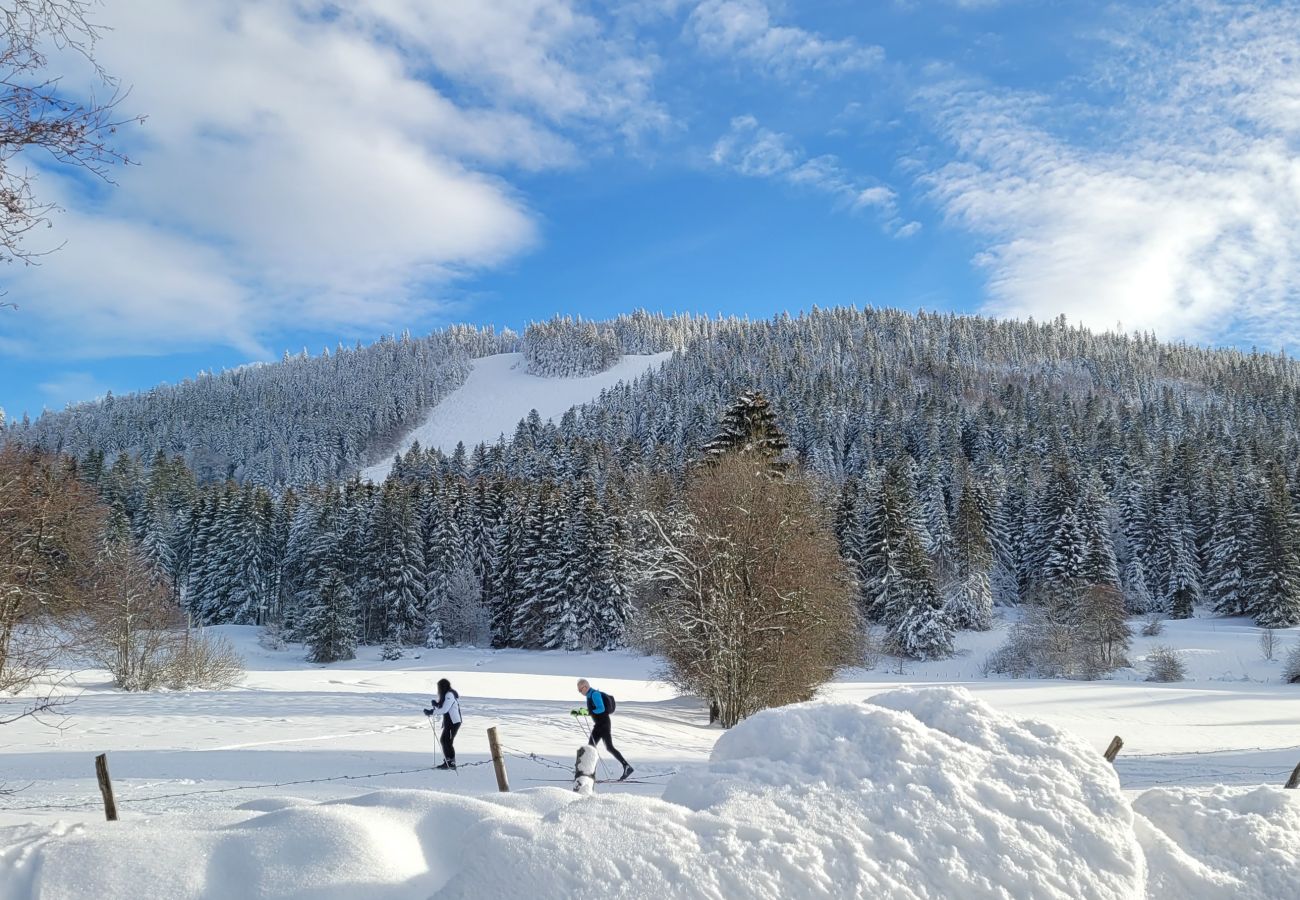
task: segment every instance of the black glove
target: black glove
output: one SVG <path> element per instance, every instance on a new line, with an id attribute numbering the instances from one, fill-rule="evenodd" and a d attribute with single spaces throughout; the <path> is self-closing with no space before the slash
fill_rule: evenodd
<path id="1" fill-rule="evenodd" d="M 424 709 L 423 712 L 426 716 L 430 716 L 433 715 L 434 711 L 433 709 Z"/>

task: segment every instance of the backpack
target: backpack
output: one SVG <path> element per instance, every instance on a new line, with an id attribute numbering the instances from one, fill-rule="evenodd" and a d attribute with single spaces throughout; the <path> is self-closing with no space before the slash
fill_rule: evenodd
<path id="1" fill-rule="evenodd" d="M 601 692 L 604 701 L 605 711 L 607 713 L 614 713 L 616 708 L 616 701 L 612 694 L 605 692 Z"/>

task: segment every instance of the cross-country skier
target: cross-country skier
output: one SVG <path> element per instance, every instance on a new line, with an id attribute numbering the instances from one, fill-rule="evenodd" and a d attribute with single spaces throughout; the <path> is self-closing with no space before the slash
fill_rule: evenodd
<path id="1" fill-rule="evenodd" d="M 443 716 L 440 743 L 445 758 L 443 763 L 435 768 L 439 770 L 452 770 L 456 769 L 454 742 L 456 734 L 461 726 L 462 720 L 458 692 L 453 689 L 449 680 L 444 678 L 437 682 L 438 696 L 433 701 L 433 708 L 423 710 L 426 716 L 439 715 Z"/>
<path id="2" fill-rule="evenodd" d="M 611 697 L 591 687 L 586 678 L 577 681 L 577 689 L 586 699 L 586 709 L 576 709 L 571 712 L 576 716 L 588 715 L 594 720 L 589 742 L 589 746 L 596 746 L 602 740 L 612 756 L 622 764 L 623 770 L 619 780 L 626 780 L 635 771 L 612 743 L 612 726 L 610 714 L 613 710 L 613 702 Z"/>

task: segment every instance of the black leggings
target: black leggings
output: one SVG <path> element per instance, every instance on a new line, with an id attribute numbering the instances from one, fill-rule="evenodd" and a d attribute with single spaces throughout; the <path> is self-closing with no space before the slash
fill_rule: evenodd
<path id="1" fill-rule="evenodd" d="M 610 754 L 624 766 L 628 766 L 627 761 L 615 747 L 612 741 L 612 732 L 611 721 L 608 716 L 593 717 L 593 727 L 589 741 L 589 746 L 597 746 L 599 742 L 603 741 Z"/>
<path id="2" fill-rule="evenodd" d="M 440 738 L 440 742 L 443 753 L 446 759 L 451 762 L 454 762 L 456 757 L 453 743 L 456 735 L 461 726 L 461 723 L 452 723 L 448 720 L 444 719 L 443 727 Z"/>

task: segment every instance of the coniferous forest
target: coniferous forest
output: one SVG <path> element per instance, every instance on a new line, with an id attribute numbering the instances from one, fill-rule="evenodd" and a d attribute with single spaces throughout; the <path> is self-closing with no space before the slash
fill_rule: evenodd
<path id="1" fill-rule="evenodd" d="M 955 630 L 988 628 L 996 606 L 1026 604 L 1104 631 L 1106 615 L 1250 615 L 1260 626 L 1300 625 L 1300 367 L 1282 355 L 1162 343 L 1147 335 L 1094 334 L 1059 321 L 1043 323 L 838 307 L 764 321 L 636 314 L 597 324 L 561 319 L 530 326 L 523 335 L 462 327 L 223 373 L 7 424 L 6 440 L 69 456 L 114 512 L 110 524 L 131 536 L 173 587 L 177 600 L 201 622 L 273 624 L 306 641 L 320 660 L 346 658 L 357 642 L 432 645 L 449 642 L 537 648 L 612 648 L 629 640 L 645 509 L 672 515 L 687 472 L 719 442 L 759 439 L 815 478 L 858 583 L 860 610 L 901 653 L 924 659 L 950 653 Z M 466 378 L 473 357 L 520 350 L 538 377 L 589 373 L 609 366 L 621 354 L 677 350 L 664 366 L 548 423 L 532 414 L 499 441 L 445 454 L 395 443 Z M 365 464 L 394 453 L 398 461 L 384 483 L 370 484 L 354 474 Z"/>

